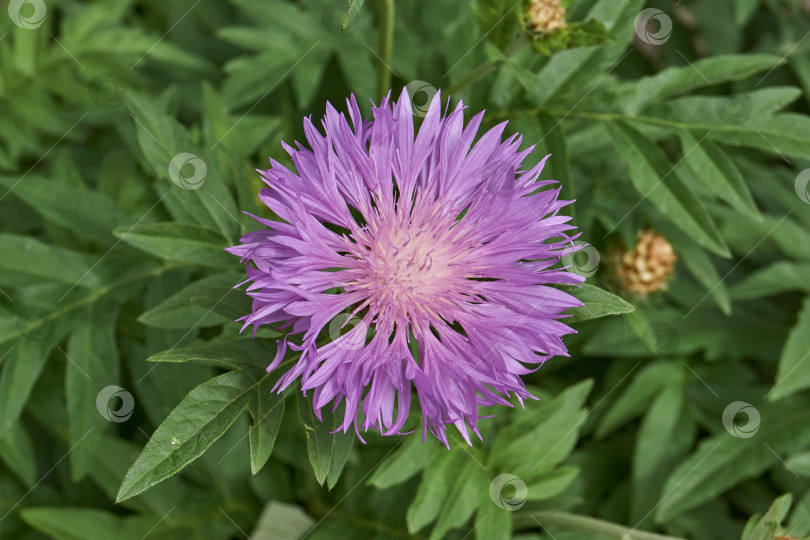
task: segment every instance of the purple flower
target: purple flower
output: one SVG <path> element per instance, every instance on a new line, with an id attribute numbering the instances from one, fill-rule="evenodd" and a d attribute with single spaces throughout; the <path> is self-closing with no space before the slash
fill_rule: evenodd
<path id="1" fill-rule="evenodd" d="M 410 99 L 405 91 L 395 104 L 386 99 L 373 110 L 373 120 L 364 120 L 353 97 L 347 101 L 349 119 L 328 103 L 321 133 L 308 118 L 303 123 L 309 147 L 284 145 L 298 173 L 271 159 L 271 168 L 260 172 L 268 186 L 259 197 L 280 219 L 254 218 L 268 228 L 243 236 L 241 245 L 228 249 L 245 260 L 253 312 L 241 319 L 246 326 L 282 323 L 291 335 L 301 334 L 300 344 L 282 341 L 268 371 L 278 368 L 288 347 L 301 353 L 295 365 L 280 378 L 275 389 L 280 391 L 300 377 L 303 391 L 313 390 L 313 405 L 320 418 L 320 409 L 331 402 L 334 410 L 345 400 L 342 430 L 377 428 L 385 435 L 400 434 L 410 411 L 413 387 L 422 411 L 424 437 L 429 430 L 447 446 L 446 424 L 454 424 L 469 444 L 468 425 L 478 437 L 479 406 L 508 405 L 510 392 L 522 404 L 529 395 L 520 379 L 554 355 L 568 356 L 561 337 L 574 331 L 559 321 L 564 311 L 582 303 L 551 285 L 579 283 L 584 279 L 557 264 L 562 256 L 575 251 L 569 218 L 558 211 L 570 202 L 558 199 L 559 189 L 538 190 L 554 181 L 538 181 L 545 159 L 525 172 L 519 166 L 534 148 L 519 150 L 522 138 L 515 134 L 503 141 L 504 121 L 474 141 L 484 113 L 476 114 L 464 127 L 462 103 L 443 117 L 439 93 L 435 96 L 415 137 Z"/>

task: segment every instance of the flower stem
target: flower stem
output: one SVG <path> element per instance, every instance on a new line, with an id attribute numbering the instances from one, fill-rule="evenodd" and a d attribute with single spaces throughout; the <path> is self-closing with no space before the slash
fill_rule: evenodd
<path id="1" fill-rule="evenodd" d="M 515 513 L 513 517 L 513 525 L 515 529 L 532 528 L 538 526 L 555 525 L 567 530 L 596 535 L 601 538 L 619 540 L 682 540 L 675 537 L 637 530 L 621 525 L 603 520 L 569 513 L 545 511 L 537 512 Z"/>
<path id="2" fill-rule="evenodd" d="M 395 11 L 395 4 L 394 0 L 380 0 L 379 46 L 378 47 L 379 52 L 378 65 L 378 94 L 380 98 L 384 97 L 391 88 L 391 71 L 390 67 L 393 48 L 393 42 Z"/>

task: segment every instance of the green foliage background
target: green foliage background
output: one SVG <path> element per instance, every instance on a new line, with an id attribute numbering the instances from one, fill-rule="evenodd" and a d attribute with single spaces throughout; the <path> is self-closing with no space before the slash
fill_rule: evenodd
<path id="1" fill-rule="evenodd" d="M 10 2 L 0 22 L 0 537 L 74 539 L 305 538 L 632 538 L 759 539 L 810 534 L 810 260 L 810 117 L 810 6 L 797 0 L 679 1 L 575 0 L 568 5 L 568 30 L 535 37 L 524 32 L 523 2 L 511 0 L 325 2 L 318 0 L 77 1 Z M 544 177 L 562 180 L 584 236 L 601 263 L 580 294 L 590 306 L 577 312 L 570 359 L 556 358 L 525 380 L 540 399 L 481 422 L 485 441 L 470 448 L 455 439 L 449 451 L 418 434 L 395 438 L 330 435 L 334 419 L 320 423 L 295 387 L 279 397 L 269 392 L 278 375 L 263 372 L 275 352 L 275 332 L 265 328 L 251 341 L 233 320 L 249 310 L 238 261 L 221 251 L 257 225 L 240 210 L 268 216 L 255 197 L 267 155 L 286 161 L 280 142 L 303 139 L 301 120 L 354 93 L 366 113 L 383 90 L 411 84 L 418 105 L 434 87 L 486 114 L 487 127 L 505 119 L 539 148 L 533 159 L 552 152 Z M 628 296 L 611 277 L 610 254 L 648 228 L 667 236 L 680 260 L 667 290 L 643 298 Z M 182 189 L 170 180 L 169 164 L 180 152 L 195 156 L 181 171 L 185 179 L 204 169 L 200 189 Z M 643 12 L 658 17 L 637 31 L 633 24 Z"/>

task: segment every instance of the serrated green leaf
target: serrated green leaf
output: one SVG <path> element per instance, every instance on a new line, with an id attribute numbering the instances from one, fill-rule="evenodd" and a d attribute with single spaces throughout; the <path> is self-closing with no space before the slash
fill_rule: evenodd
<path id="1" fill-rule="evenodd" d="M 306 535 L 315 524 L 315 520 L 298 506 L 277 501 L 270 501 L 264 508 L 250 537 L 253 540 L 298 540 Z"/>
<path id="2" fill-rule="evenodd" d="M 21 512 L 22 519 L 35 529 L 40 531 L 57 540 L 86 540 L 92 538 L 115 538 L 123 540 L 140 540 L 145 536 L 153 532 L 155 525 L 151 517 L 143 516 L 122 517 L 103 510 L 91 508 L 75 508 L 40 507 L 26 509 Z"/>
<path id="3" fill-rule="evenodd" d="M 118 409 L 106 401 L 104 413 L 96 405 L 102 391 L 112 387 L 118 388 L 119 372 L 117 349 L 114 336 L 114 327 L 118 310 L 115 304 L 105 302 L 91 305 L 83 311 L 81 323 L 68 340 L 67 349 L 64 353 L 66 364 L 65 391 L 69 424 L 71 451 L 69 457 L 73 481 L 80 481 L 95 463 L 95 458 L 105 425 L 114 421 L 124 421 L 132 411 L 128 400 L 122 396 L 121 417 L 108 411 Z M 114 390 L 108 397 L 118 394 Z"/>
<path id="4" fill-rule="evenodd" d="M 0 259 L 0 269 L 16 273 L 26 277 L 30 282 L 51 281 L 91 289 L 100 287 L 103 283 L 103 277 L 96 265 L 98 259 L 85 254 L 58 246 L 46 244 L 32 237 L 2 233 L 0 237 L 0 252 L 4 254 Z"/>
<path id="5" fill-rule="evenodd" d="M 175 348 L 157 353 L 148 358 L 147 362 L 168 362 L 172 363 L 195 362 L 200 362 L 229 367 L 263 371 L 272 361 L 276 353 L 275 344 L 262 339 L 254 339 L 247 338 L 231 340 L 213 345 L 183 348 Z"/>
<path id="6" fill-rule="evenodd" d="M 625 123 L 618 122 L 608 124 L 617 154 L 629 165 L 631 180 L 643 199 L 647 199 L 660 211 L 704 248 L 724 257 L 729 257 L 729 250 L 703 204 L 680 178 L 677 172 L 658 146 L 636 130 Z"/>
<path id="7" fill-rule="evenodd" d="M 419 435 L 409 437 L 402 443 L 401 447 L 390 456 L 381 462 L 369 479 L 369 483 L 380 489 L 385 489 L 404 482 L 425 468 L 442 450 L 434 438 L 428 438 L 423 442 Z"/>
<path id="8" fill-rule="evenodd" d="M 5 463 L 9 470 L 14 472 L 23 483 L 29 488 L 33 488 L 37 479 L 36 476 L 37 472 L 36 467 L 34 449 L 32 442 L 25 428 L 21 422 L 15 422 L 4 434 L 0 439 L 0 459 Z"/>
<path id="9" fill-rule="evenodd" d="M 124 477 L 117 496 L 118 502 L 131 498 L 179 472 L 187 465 L 203 454 L 208 447 L 221 437 L 248 405 L 250 393 L 258 387 L 259 383 L 240 371 L 233 371 L 211 379 L 193 389 L 154 432 L 140 455 Z"/>
<path id="10" fill-rule="evenodd" d="M 329 410 L 321 410 L 322 420 L 317 417 L 312 405 L 311 400 L 299 394 L 297 400 L 299 417 L 306 434 L 308 456 L 317 481 L 322 485 L 328 480 L 327 486 L 331 489 L 336 483 L 344 466 L 354 440 L 353 434 L 340 432 L 332 433 L 343 423 L 340 415 Z"/>
<path id="11" fill-rule="evenodd" d="M 727 202 L 737 210 L 758 220 L 762 219 L 751 194 L 740 173 L 733 162 L 720 146 L 711 141 L 705 140 L 699 143 L 697 139 L 688 131 L 679 131 L 685 164 L 691 169 L 694 175 L 702 181 L 702 185 L 709 191 Z"/>
<path id="12" fill-rule="evenodd" d="M 568 456 L 576 444 L 580 428 L 587 415 L 584 403 L 593 385 L 593 379 L 588 379 L 565 390 L 553 399 L 543 403 L 527 403 L 525 412 L 497 434 L 489 458 L 489 464 L 494 469 L 506 471 L 523 479 L 528 480 L 549 470 Z M 528 461 L 525 456 L 533 456 Z"/>
<path id="13" fill-rule="evenodd" d="M 463 449 L 457 448 L 446 452 L 430 463 L 423 473 L 423 478 L 416 495 L 408 509 L 406 515 L 408 530 L 412 535 L 436 519 L 446 498 L 455 484 L 458 476 L 458 472 L 467 457 Z"/>
<path id="14" fill-rule="evenodd" d="M 114 231 L 115 235 L 123 241 L 135 247 L 165 260 L 193 264 L 199 264 L 207 266 L 232 266 L 235 258 L 224 251 L 227 245 L 220 237 L 200 227 L 176 222 L 162 222 L 118 228 Z"/>
<path id="15" fill-rule="evenodd" d="M 27 203 L 46 219 L 87 239 L 107 244 L 116 242 L 111 230 L 123 223 L 126 217 L 110 199 L 100 192 L 78 188 L 56 180 L 30 175 L 20 182 L 14 177 L 0 177 L 0 185 L 14 191 L 9 191 Z"/>
<path id="16" fill-rule="evenodd" d="M 731 287 L 731 295 L 736 300 L 753 299 L 775 295 L 790 291 L 802 291 L 810 293 L 810 284 L 806 278 L 810 273 L 810 264 L 797 263 L 788 261 L 778 261 L 761 268 L 745 276 L 742 280 Z"/>
<path id="17" fill-rule="evenodd" d="M 666 361 L 656 361 L 641 368 L 630 384 L 618 397 L 603 416 L 595 432 L 596 438 L 603 438 L 632 418 L 642 413 L 665 386 L 683 378 L 683 367 L 678 362 Z"/>
<path id="18" fill-rule="evenodd" d="M 244 276 L 228 273 L 207 276 L 186 286 L 156 306 L 143 313 L 137 319 L 143 324 L 159 328 L 185 329 L 190 328 L 203 328 L 220 324 L 234 320 L 222 316 L 209 307 L 202 306 L 194 302 L 195 297 L 200 295 L 207 296 L 209 289 L 214 288 L 220 290 L 224 287 L 232 287 L 244 280 Z"/>
<path id="19" fill-rule="evenodd" d="M 485 496 L 481 498 L 475 519 L 475 540 L 510 540 L 512 537 L 512 529 L 511 512 L 505 509 L 498 507 L 489 497 Z"/>
<path id="20" fill-rule="evenodd" d="M 810 387 L 810 335 L 810 296 L 805 296 L 803 303 L 796 322 L 790 332 L 780 355 L 775 385 L 769 395 L 769 399 L 777 400 L 803 389 Z"/>
<path id="21" fill-rule="evenodd" d="M 471 458 L 458 475 L 456 481 L 439 514 L 436 523 L 431 532 L 430 539 L 437 540 L 442 539 L 449 530 L 460 527 L 471 517 L 479 505 L 481 498 L 488 496 L 489 480 L 487 473 L 480 463 Z M 429 478 L 422 481 L 433 481 Z"/>
<path id="22" fill-rule="evenodd" d="M 760 417 L 757 429 L 750 428 L 754 435 L 747 432 L 745 437 L 737 437 L 724 430 L 718 434 L 703 440 L 695 451 L 673 470 L 663 488 L 660 503 L 655 514 L 657 522 L 663 523 L 702 503 L 709 501 L 720 493 L 746 479 L 756 476 L 782 459 L 780 455 L 790 454 L 810 444 L 810 404 L 799 398 L 772 403 L 756 404 Z"/>
<path id="23" fill-rule="evenodd" d="M 18 341 L 15 348 L 3 363 L 0 378 L 0 438 L 8 431 L 18 419 L 29 397 L 33 387 L 43 370 L 53 344 L 27 339 Z"/>
<path id="24" fill-rule="evenodd" d="M 249 407 L 253 422 L 249 429 L 250 456 L 251 470 L 253 475 L 257 474 L 267 461 L 271 455 L 284 413 L 284 397 L 273 392 L 272 388 L 275 383 L 275 379 L 268 377 L 263 379 L 251 396 Z"/>
<path id="25" fill-rule="evenodd" d="M 707 58 L 700 59 L 687 66 L 670 67 L 651 76 L 645 77 L 633 82 L 634 96 L 630 111 L 635 113 L 649 103 L 698 88 L 719 84 L 724 82 L 744 79 L 758 72 L 771 69 L 785 61 L 783 57 L 765 54 L 741 54 L 739 55 L 717 55 Z"/>

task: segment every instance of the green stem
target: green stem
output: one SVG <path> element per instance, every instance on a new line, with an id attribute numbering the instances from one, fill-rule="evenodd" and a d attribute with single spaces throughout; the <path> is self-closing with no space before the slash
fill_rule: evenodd
<path id="1" fill-rule="evenodd" d="M 559 512 L 541 511 L 537 512 L 517 513 L 513 515 L 513 526 L 515 530 L 529 528 L 535 528 L 539 526 L 555 525 L 568 530 L 595 535 L 601 538 L 619 540 L 683 540 L 678 538 L 659 534 L 635 530 L 625 526 L 599 519 L 573 514 Z"/>
<path id="2" fill-rule="evenodd" d="M 380 0 L 379 46 L 378 73 L 378 94 L 380 98 L 384 97 L 391 88 L 392 73 L 390 67 L 392 59 L 395 10 L 395 4 L 394 0 Z"/>

